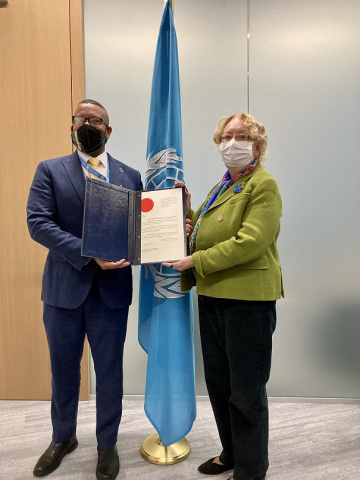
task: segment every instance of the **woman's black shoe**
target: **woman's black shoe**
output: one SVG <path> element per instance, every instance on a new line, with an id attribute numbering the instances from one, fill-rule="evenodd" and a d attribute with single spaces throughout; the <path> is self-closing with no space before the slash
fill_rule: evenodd
<path id="1" fill-rule="evenodd" d="M 215 475 L 220 474 L 226 471 L 230 470 L 234 468 L 234 464 L 226 464 L 222 465 L 212 462 L 218 457 L 216 457 L 209 459 L 209 460 L 198 467 L 198 471 L 201 473 L 208 475 Z"/>
<path id="2" fill-rule="evenodd" d="M 263 476 L 254 478 L 253 480 L 265 480 L 265 478 L 266 474 L 264 475 Z M 231 480 L 231 476 L 230 478 L 227 480 Z"/>

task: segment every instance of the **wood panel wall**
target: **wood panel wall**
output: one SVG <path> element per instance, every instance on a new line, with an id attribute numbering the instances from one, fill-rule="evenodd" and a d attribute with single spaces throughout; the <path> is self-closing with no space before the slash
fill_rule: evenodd
<path id="1" fill-rule="evenodd" d="M 83 38 L 82 0 L 17 0 L 0 7 L 0 128 L 1 176 L 0 199 L 0 243 L 2 247 L 0 286 L 0 399 L 49 399 L 51 395 L 49 354 L 42 319 L 42 303 L 40 299 L 42 273 L 47 250 L 29 238 L 26 221 L 26 204 L 29 190 L 37 164 L 42 160 L 67 154 L 72 151 L 70 132 L 72 112 L 84 95 Z M 89 399 L 88 350 L 86 346 L 83 359 L 81 399 Z"/>

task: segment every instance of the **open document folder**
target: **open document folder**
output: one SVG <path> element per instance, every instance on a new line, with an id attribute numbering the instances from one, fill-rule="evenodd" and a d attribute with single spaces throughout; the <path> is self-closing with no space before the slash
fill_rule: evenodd
<path id="1" fill-rule="evenodd" d="M 185 203 L 185 193 L 183 188 L 168 188 L 159 190 L 133 191 L 118 186 L 86 177 L 86 187 L 83 222 L 82 255 L 88 257 L 114 261 L 125 259 L 134 265 L 176 260 L 184 257 L 187 253 Z"/>

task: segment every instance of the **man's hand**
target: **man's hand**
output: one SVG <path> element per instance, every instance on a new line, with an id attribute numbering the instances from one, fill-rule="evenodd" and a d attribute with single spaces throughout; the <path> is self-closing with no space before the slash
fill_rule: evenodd
<path id="1" fill-rule="evenodd" d="M 116 262 L 113 262 L 95 258 L 95 262 L 104 270 L 111 269 L 117 269 L 126 267 L 130 266 L 130 262 L 126 262 L 124 258 Z"/>

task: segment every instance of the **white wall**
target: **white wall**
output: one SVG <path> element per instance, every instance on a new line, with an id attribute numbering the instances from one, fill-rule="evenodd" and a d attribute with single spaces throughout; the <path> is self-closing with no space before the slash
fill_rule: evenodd
<path id="1" fill-rule="evenodd" d="M 224 168 L 211 144 L 212 133 L 221 115 L 247 110 L 249 94 L 251 113 L 266 125 L 269 136 L 268 169 L 278 181 L 283 196 L 284 210 L 279 246 L 283 266 L 286 298 L 278 302 L 278 324 L 274 339 L 273 369 L 268 391 L 273 396 L 343 397 L 360 398 L 359 368 L 360 364 L 360 294 L 359 216 L 360 192 L 359 186 L 360 54 L 360 1 L 315 0 L 311 2 L 280 0 L 250 0 L 249 91 L 247 87 L 247 0 L 175 0 L 175 22 L 178 39 L 182 102 L 184 165 L 187 185 L 192 194 L 193 205 L 198 206 L 212 185 L 221 178 Z M 113 133 L 107 149 L 116 157 L 145 173 L 145 160 L 150 93 L 154 55 L 164 0 L 84 0 L 86 97 L 96 99 L 108 107 Z M 144 394 L 146 356 L 137 343 L 137 308 L 139 267 L 134 267 L 134 300 L 130 313 L 124 365 L 124 388 L 126 394 Z M 195 319 L 197 394 L 206 394 L 203 374 L 196 312 Z"/>
<path id="2" fill-rule="evenodd" d="M 359 220 L 360 190 L 359 186 L 360 116 L 360 2 L 356 0 L 341 2 L 334 0 L 319 0 L 312 2 L 277 0 L 273 2 L 258 0 L 251 3 L 251 51 L 250 109 L 269 127 L 270 142 L 269 170 L 278 180 L 284 202 L 283 229 L 279 244 L 285 274 L 286 300 L 279 303 L 279 328 L 276 336 L 271 393 L 278 395 L 345 397 L 360 397 L 359 369 L 360 365 L 360 273 L 360 233 Z"/>

